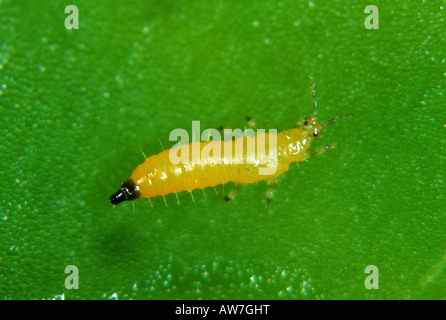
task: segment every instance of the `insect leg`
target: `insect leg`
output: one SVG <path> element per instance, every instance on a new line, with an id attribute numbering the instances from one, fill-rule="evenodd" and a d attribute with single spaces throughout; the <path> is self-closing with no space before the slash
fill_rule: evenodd
<path id="1" fill-rule="evenodd" d="M 228 129 L 228 127 L 223 125 L 219 126 L 217 129 L 219 132 L 221 136 L 221 140 L 224 140 L 224 130 L 227 129 Z M 215 187 L 214 188 L 216 191 Z M 209 138 L 208 139 L 209 141 Z"/>
<path id="2" fill-rule="evenodd" d="M 304 125 L 306 120 L 305 118 L 302 118 L 300 119 L 294 123 L 293 127 L 296 128 L 300 128 Z"/>
<path id="3" fill-rule="evenodd" d="M 233 189 L 230 192 L 224 199 L 226 201 L 230 201 L 234 200 L 240 189 L 240 184 L 238 183 L 234 183 Z"/>
<path id="4" fill-rule="evenodd" d="M 251 117 L 247 116 L 246 118 L 246 122 L 247 121 L 250 128 L 254 130 L 257 130 L 258 129 L 256 124 L 255 119 L 254 121 Z"/>
<path id="5" fill-rule="evenodd" d="M 266 213 L 269 213 L 270 209 L 271 202 L 274 194 L 275 182 L 275 180 L 268 180 L 267 183 L 267 187 L 268 185 L 266 196 L 267 194 L 266 205 Z"/>
<path id="6" fill-rule="evenodd" d="M 318 147 L 312 150 L 307 151 L 303 154 L 302 159 L 303 160 L 305 160 L 309 158 L 318 156 L 320 155 L 327 150 L 332 149 L 336 147 L 336 144 L 329 144 L 327 145 Z"/>

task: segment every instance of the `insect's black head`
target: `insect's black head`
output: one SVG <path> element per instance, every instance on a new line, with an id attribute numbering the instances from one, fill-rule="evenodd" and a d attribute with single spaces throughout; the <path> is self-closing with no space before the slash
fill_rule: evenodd
<path id="1" fill-rule="evenodd" d="M 138 187 L 132 179 L 130 179 L 125 182 L 122 185 L 119 190 L 110 197 L 110 200 L 113 205 L 119 204 L 121 202 L 127 200 L 133 200 L 138 198 L 141 196 L 141 192 L 140 192 Z"/>

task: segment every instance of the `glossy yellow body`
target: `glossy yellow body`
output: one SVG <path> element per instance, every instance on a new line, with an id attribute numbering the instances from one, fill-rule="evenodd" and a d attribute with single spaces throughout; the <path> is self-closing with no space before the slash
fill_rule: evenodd
<path id="1" fill-rule="evenodd" d="M 234 141 L 216 141 L 194 142 L 189 145 L 189 162 L 174 164 L 170 161 L 170 149 L 149 157 L 135 169 L 130 178 L 134 182 L 141 193 L 141 197 L 149 198 L 184 191 L 191 191 L 195 189 L 201 189 L 231 182 L 244 183 L 253 183 L 265 180 L 273 180 L 288 169 L 291 163 L 305 160 L 308 156 L 306 152 L 312 140 L 323 127 L 315 121 L 300 128 L 283 131 L 270 137 L 269 133 L 263 133 L 253 137 L 245 136 L 239 138 Z M 277 161 L 274 173 L 266 175 L 260 173 L 260 169 L 265 168 L 274 161 L 269 154 L 269 141 L 277 137 Z M 253 142 L 265 144 L 265 152 L 263 157 L 248 151 L 248 145 Z M 216 160 L 213 153 L 205 152 L 218 145 L 222 150 L 220 156 Z M 192 150 L 200 150 L 200 158 L 195 160 L 192 156 Z M 226 148 L 232 148 L 232 157 L 228 158 L 225 154 Z M 243 145 L 243 152 L 235 153 L 237 145 Z"/>

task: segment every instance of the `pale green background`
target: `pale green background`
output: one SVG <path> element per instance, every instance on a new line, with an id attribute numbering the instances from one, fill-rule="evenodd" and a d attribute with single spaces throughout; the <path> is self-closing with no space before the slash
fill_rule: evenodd
<path id="1" fill-rule="evenodd" d="M 63 298 L 212 299 L 405 299 L 446 298 L 445 189 L 445 58 L 445 1 L 171 1 L 70 1 L 4 0 L 0 2 L 0 109 L 1 117 L 0 298 L 21 299 Z M 245 185 L 235 201 L 227 203 L 211 189 L 194 192 L 195 204 L 187 193 L 180 194 L 181 206 L 171 194 L 166 209 L 161 197 L 153 200 L 154 210 L 145 198 L 135 202 L 135 213 L 130 202 L 111 208 L 108 198 L 142 160 L 140 148 L 150 155 L 161 151 L 160 140 L 169 148 L 168 133 L 175 128 L 190 128 L 192 120 L 200 120 L 203 128 L 223 126 L 244 128 L 246 114 L 254 117 L 261 128 L 289 129 L 295 120 L 312 114 L 309 74 L 316 77 L 321 119 L 355 112 L 353 119 L 329 127 L 315 142 L 315 146 L 337 141 L 339 148 L 290 169 L 278 182 L 270 214 L 264 214 L 266 184 Z M 79 5 L 80 30 L 66 31 L 64 7 L 70 4 Z M 379 7 L 379 30 L 366 30 L 364 8 L 371 3 Z M 379 269 L 379 290 L 365 290 L 365 266 L 376 265 Z M 79 290 L 67 290 L 64 286 L 66 265 L 79 267 Z"/>

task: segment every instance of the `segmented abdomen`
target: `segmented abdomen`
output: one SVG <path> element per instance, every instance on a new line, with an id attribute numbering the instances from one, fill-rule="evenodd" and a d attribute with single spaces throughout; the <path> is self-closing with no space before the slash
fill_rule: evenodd
<path id="1" fill-rule="evenodd" d="M 269 134 L 258 135 L 254 137 L 241 137 L 234 141 L 216 141 L 196 142 L 189 144 L 189 162 L 173 164 L 170 158 L 171 149 L 162 152 L 147 158 L 144 162 L 137 167 L 130 178 L 135 182 L 141 192 L 141 196 L 148 198 L 183 191 L 190 191 L 194 189 L 201 189 L 231 182 L 250 183 L 273 179 L 288 169 L 289 163 L 294 161 L 287 156 L 286 149 L 290 140 L 289 134 L 290 130 L 270 137 Z M 271 138 L 277 138 L 277 165 L 274 173 L 269 175 L 261 174 L 259 170 L 266 167 L 273 160 L 269 154 L 269 142 Z M 263 158 L 258 156 L 256 150 L 249 149 L 248 145 L 254 141 L 256 146 L 260 136 L 265 146 Z M 220 145 L 221 154 L 213 159 L 214 154 L 208 152 L 212 146 L 216 147 Z M 199 157 L 195 160 L 192 155 L 195 146 L 199 152 Z M 232 148 L 232 158 L 225 154 L 225 148 Z M 236 144 L 243 145 L 243 152 L 236 152 Z M 203 153 L 205 146 L 207 151 Z"/>

